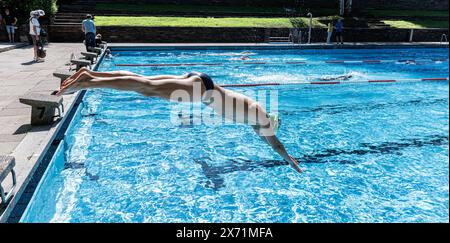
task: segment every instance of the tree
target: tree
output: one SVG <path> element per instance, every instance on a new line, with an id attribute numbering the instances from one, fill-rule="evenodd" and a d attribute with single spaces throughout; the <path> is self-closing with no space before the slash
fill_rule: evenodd
<path id="1" fill-rule="evenodd" d="M 14 11 L 16 15 L 22 18 L 28 18 L 29 16 L 30 11 L 40 9 L 44 10 L 47 16 L 50 16 L 56 13 L 57 9 L 57 0 L 0 0 L 0 6 L 2 9 L 7 7 Z"/>
<path id="2" fill-rule="evenodd" d="M 339 0 L 339 12 L 341 16 L 347 15 L 345 16 L 351 15 L 352 11 L 353 1 L 351 0 Z"/>

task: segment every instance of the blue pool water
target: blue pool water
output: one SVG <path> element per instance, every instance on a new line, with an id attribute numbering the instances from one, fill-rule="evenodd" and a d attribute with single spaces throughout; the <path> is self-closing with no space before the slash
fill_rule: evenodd
<path id="1" fill-rule="evenodd" d="M 169 111 L 175 104 L 156 98 L 147 98 L 134 93 L 109 90 L 89 90 L 63 141 L 22 218 L 21 222 L 449 222 L 449 88 L 448 81 L 375 84 L 307 85 L 248 88 L 233 88 L 250 95 L 256 90 L 277 90 L 279 99 L 279 113 L 283 123 L 277 134 L 290 153 L 299 160 L 305 172 L 299 175 L 253 133 L 252 129 L 244 125 L 203 124 L 190 126 L 174 126 L 169 119 Z M 449 58 L 448 49 L 377 49 L 373 50 L 205 50 L 113 51 L 114 58 L 104 60 L 99 67 L 100 71 L 124 69 L 146 75 L 167 74 L 181 74 L 193 70 L 209 73 L 219 83 L 295 82 L 351 73 L 354 80 L 449 77 L 448 62 L 425 61 L 414 64 L 397 63 L 361 64 L 324 64 L 323 60 L 348 60 L 379 59 L 388 60 Z M 226 62 L 226 66 L 171 67 L 117 67 L 116 64 L 195 63 L 201 62 Z M 307 61 L 312 63 L 303 65 L 239 65 L 242 51 L 249 51 L 252 60 L 270 62 Z"/>

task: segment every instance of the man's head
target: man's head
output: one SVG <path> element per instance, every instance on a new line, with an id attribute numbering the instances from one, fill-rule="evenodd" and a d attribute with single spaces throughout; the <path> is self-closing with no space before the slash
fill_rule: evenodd
<path id="1" fill-rule="evenodd" d="M 269 113 L 270 124 L 274 131 L 275 132 L 277 132 L 279 128 L 281 125 L 281 120 L 278 115 L 279 114 L 271 114 Z"/>
<path id="2" fill-rule="evenodd" d="M 10 13 L 10 11 L 7 7 L 4 12 L 5 12 L 5 15 L 9 15 Z"/>
<path id="3" fill-rule="evenodd" d="M 87 14 L 86 17 L 86 19 L 92 19 L 92 15 L 91 14 Z"/>

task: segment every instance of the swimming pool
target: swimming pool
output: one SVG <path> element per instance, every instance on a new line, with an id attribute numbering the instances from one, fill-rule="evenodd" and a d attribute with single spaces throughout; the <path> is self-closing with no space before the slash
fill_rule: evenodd
<path id="1" fill-rule="evenodd" d="M 232 88 L 237 91 L 249 94 L 256 90 L 276 90 L 278 97 L 278 111 L 283 122 L 277 134 L 290 153 L 299 160 L 305 172 L 299 175 L 256 136 L 249 126 L 234 124 L 205 124 L 182 126 L 171 124 L 168 113 L 174 104 L 155 98 L 146 98 L 133 93 L 108 90 L 88 91 L 20 222 L 449 222 L 449 200 L 449 92 L 448 81 L 440 82 L 425 81 L 398 83 L 344 83 L 362 80 L 397 80 L 448 77 L 448 49 L 296 50 L 266 50 L 262 49 L 222 50 L 185 50 L 181 49 L 141 50 L 113 49 L 113 58 L 104 60 L 99 67 L 100 71 L 123 69 L 146 75 L 165 74 L 181 74 L 194 70 L 209 73 L 218 84 L 251 84 L 265 82 L 292 82 L 315 81 L 341 75 L 351 75 L 339 85 L 289 85 Z M 357 62 L 362 60 L 386 60 L 380 63 Z M 328 62 L 337 60 L 356 61 L 345 63 Z M 240 60 L 243 55 L 249 56 L 250 60 Z"/>

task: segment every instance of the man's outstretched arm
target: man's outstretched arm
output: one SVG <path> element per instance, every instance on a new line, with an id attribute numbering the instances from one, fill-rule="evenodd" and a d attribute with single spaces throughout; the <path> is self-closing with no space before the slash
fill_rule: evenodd
<path id="1" fill-rule="evenodd" d="M 266 136 L 262 135 L 260 131 L 261 127 L 259 126 L 252 126 L 255 131 L 261 138 L 264 141 L 268 144 L 286 161 L 297 171 L 301 173 L 302 171 L 299 167 L 297 161 L 292 157 L 288 154 L 284 146 L 275 135 L 270 136 Z"/>

